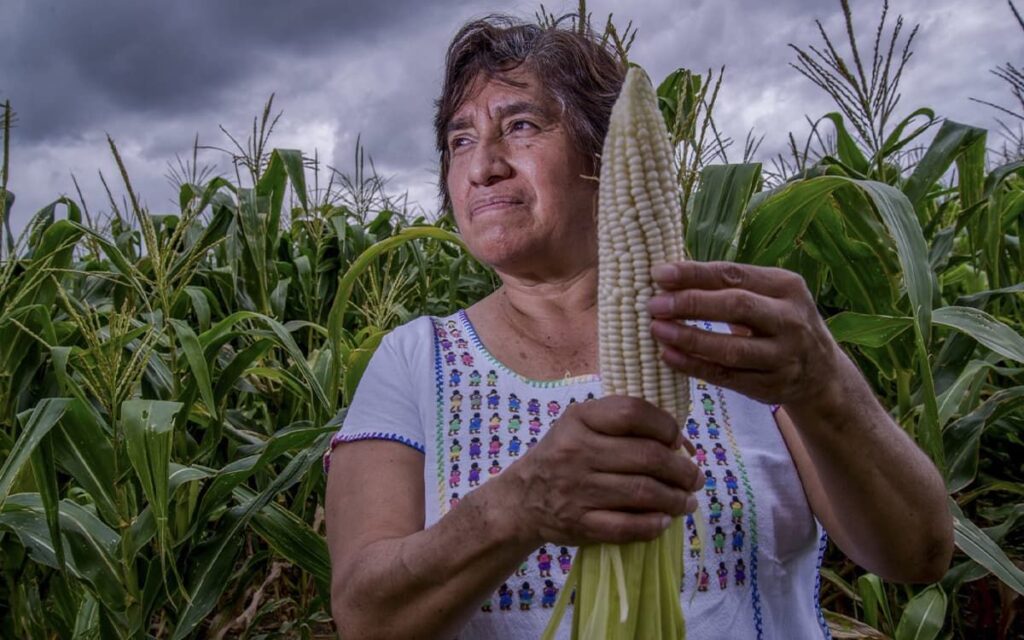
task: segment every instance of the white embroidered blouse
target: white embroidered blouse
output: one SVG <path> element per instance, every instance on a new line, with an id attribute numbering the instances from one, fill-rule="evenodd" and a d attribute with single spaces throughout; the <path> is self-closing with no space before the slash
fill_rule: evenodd
<path id="1" fill-rule="evenodd" d="M 773 408 L 727 389 L 691 378 L 691 413 L 681 428 L 698 449 L 694 459 L 705 474 L 705 488 L 699 493 L 701 522 L 688 515 L 684 555 L 685 577 L 680 594 L 690 639 L 830 638 L 819 604 L 820 566 L 826 543 L 824 531 L 811 512 L 790 455 L 773 416 Z M 467 494 L 529 452 L 568 405 L 601 396 L 600 376 L 582 376 L 549 381 L 531 380 L 514 373 L 491 355 L 482 343 L 463 310 L 444 318 L 421 317 L 396 329 L 383 340 L 365 372 L 342 427 L 330 445 L 368 438 L 394 440 L 424 454 L 426 528 L 445 516 Z M 546 544 L 534 551 L 494 594 L 481 594 L 477 612 L 460 633 L 458 638 L 537 639 L 543 632 L 570 568 L 576 548 Z M 728 325 L 715 322 L 691 322 L 709 331 L 728 332 Z M 560 626 L 558 638 L 568 638 L 571 608 Z M 706 527 L 703 567 L 696 529 Z"/>

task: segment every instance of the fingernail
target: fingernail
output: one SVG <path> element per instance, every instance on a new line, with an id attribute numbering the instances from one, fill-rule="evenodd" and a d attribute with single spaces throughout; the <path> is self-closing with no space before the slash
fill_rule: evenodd
<path id="1" fill-rule="evenodd" d="M 660 523 L 662 529 L 666 529 L 670 526 L 672 522 L 672 518 L 667 515 L 662 515 Z"/>
<path id="2" fill-rule="evenodd" d="M 687 498 L 685 510 L 686 510 L 686 513 L 691 513 L 695 512 L 698 506 L 698 502 L 696 496 L 691 494 Z"/>
<path id="3" fill-rule="evenodd" d="M 658 295 L 649 299 L 647 304 L 648 312 L 652 315 L 661 315 L 671 313 L 674 305 L 672 298 L 668 296 Z"/>
<path id="4" fill-rule="evenodd" d="M 668 280 L 675 276 L 676 272 L 675 266 L 670 264 L 655 265 L 651 270 L 651 277 L 656 280 Z"/>

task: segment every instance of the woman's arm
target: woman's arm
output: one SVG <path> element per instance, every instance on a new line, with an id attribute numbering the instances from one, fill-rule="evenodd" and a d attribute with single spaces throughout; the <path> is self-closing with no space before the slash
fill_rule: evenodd
<path id="1" fill-rule="evenodd" d="M 784 406 L 791 421 L 780 411 L 779 423 L 801 475 L 811 506 L 837 543 L 854 561 L 888 579 L 912 582 L 937 580 L 944 574 L 952 554 L 953 532 L 943 482 L 934 466 L 884 410 L 855 366 L 834 340 L 801 276 L 788 270 L 727 262 L 684 261 L 657 266 L 651 273 L 664 292 L 650 299 L 648 308 L 654 319 L 651 332 L 664 346 L 662 357 L 674 368 L 761 401 Z M 745 335 L 712 333 L 680 322 L 688 319 L 717 320 L 746 327 Z"/>
<path id="2" fill-rule="evenodd" d="M 945 484 L 933 463 L 887 413 L 853 363 L 841 352 L 836 359 L 840 364 L 832 386 L 817 396 L 816 401 L 788 404 L 779 409 L 775 418 L 794 458 L 811 507 L 838 546 L 859 565 L 886 579 L 902 582 L 935 582 L 942 578 L 948 568 L 953 551 L 952 518 L 946 506 Z"/>
<path id="3" fill-rule="evenodd" d="M 430 528 L 424 530 L 423 454 L 403 444 L 381 440 L 362 440 L 335 447 L 328 477 L 326 504 L 327 537 L 332 561 L 332 614 L 342 639 L 453 637 L 481 603 L 482 595 L 492 591 L 518 567 L 524 557 L 533 549 L 529 541 L 516 540 L 513 528 L 503 518 L 510 512 L 493 503 L 496 483 L 488 482 L 466 495 L 456 508 Z"/>
<path id="4" fill-rule="evenodd" d="M 508 578 L 526 556 L 546 541 L 575 547 L 585 542 L 626 542 L 655 539 L 669 524 L 670 517 L 693 511 L 697 503 L 692 493 L 704 484 L 696 464 L 678 451 L 686 443 L 671 415 L 640 399 L 612 396 L 570 406 L 533 450 L 469 493 L 437 523 L 424 530 L 423 454 L 405 445 L 388 441 L 366 440 L 341 444 L 333 452 L 327 486 L 327 538 L 332 560 L 332 614 L 343 638 L 430 638 L 452 636 L 464 625 L 485 596 Z"/>

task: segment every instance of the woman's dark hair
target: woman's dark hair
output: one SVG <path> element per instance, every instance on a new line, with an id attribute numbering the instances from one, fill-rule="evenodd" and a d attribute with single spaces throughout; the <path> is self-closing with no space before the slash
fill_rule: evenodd
<path id="1" fill-rule="evenodd" d="M 447 127 L 467 96 L 468 91 L 478 76 L 507 83 L 514 86 L 524 86 L 508 77 L 509 72 L 519 69 L 530 72 L 540 81 L 542 91 L 559 105 L 561 119 L 576 149 L 593 159 L 595 176 L 599 169 L 599 156 L 607 130 L 612 107 L 619 93 L 625 74 L 625 68 L 611 45 L 600 40 L 590 29 L 567 29 L 559 26 L 568 15 L 548 26 L 528 23 L 508 15 L 495 14 L 466 23 L 454 37 L 447 52 L 442 92 L 436 103 L 434 125 L 440 161 L 439 189 L 443 208 L 448 209 L 451 205 L 447 184 L 451 156 L 447 147 Z"/>

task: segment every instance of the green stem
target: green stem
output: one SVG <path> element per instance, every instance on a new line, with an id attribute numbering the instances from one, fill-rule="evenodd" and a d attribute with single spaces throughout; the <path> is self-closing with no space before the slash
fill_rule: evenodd
<path id="1" fill-rule="evenodd" d="M 910 401 L 910 378 L 911 372 L 904 369 L 898 369 L 896 376 L 898 400 L 897 415 L 898 419 L 902 421 L 911 410 Z M 914 433 L 914 426 L 912 421 L 906 427 L 909 434 L 913 437 Z"/>

